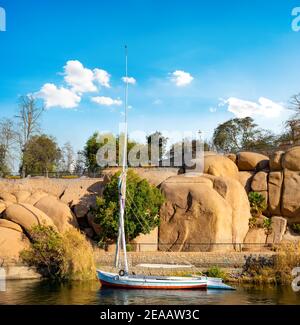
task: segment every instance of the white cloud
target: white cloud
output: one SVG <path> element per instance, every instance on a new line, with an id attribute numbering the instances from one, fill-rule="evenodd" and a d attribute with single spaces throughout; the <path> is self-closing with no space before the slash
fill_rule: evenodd
<path id="1" fill-rule="evenodd" d="M 102 86 L 108 88 L 110 88 L 110 79 L 111 75 L 106 71 L 105 70 L 96 68 L 95 70 L 94 68 L 94 79 Z"/>
<path id="2" fill-rule="evenodd" d="M 257 103 L 240 99 L 233 97 L 231 97 L 224 101 L 224 104 L 228 105 L 228 111 L 234 114 L 236 117 L 240 118 L 257 116 L 261 116 L 267 118 L 275 118 L 280 116 L 282 112 L 286 111 L 286 108 L 280 103 L 276 103 L 271 100 L 264 97 L 260 97 Z"/>
<path id="3" fill-rule="evenodd" d="M 88 92 L 95 92 L 99 89 L 95 86 L 93 82 L 95 78 L 95 76 L 92 70 L 85 68 L 82 63 L 77 60 L 69 60 L 64 67 L 64 72 L 65 78 L 64 78 L 67 84 L 71 87 L 72 91 L 80 94 Z"/>
<path id="4" fill-rule="evenodd" d="M 160 105 L 164 102 L 160 99 L 155 99 L 153 102 L 154 105 Z"/>
<path id="5" fill-rule="evenodd" d="M 171 74 L 171 80 L 177 85 L 175 86 L 181 87 L 189 85 L 192 82 L 194 78 L 190 73 L 181 70 L 177 70 L 172 73 Z"/>
<path id="6" fill-rule="evenodd" d="M 215 113 L 217 110 L 217 108 L 215 107 L 210 107 L 209 110 L 211 113 Z"/>
<path id="7" fill-rule="evenodd" d="M 123 77 L 122 79 L 124 83 L 132 84 L 132 85 L 136 84 L 136 79 L 132 77 Z"/>
<path id="8" fill-rule="evenodd" d="M 76 94 L 70 90 L 66 88 L 62 87 L 59 88 L 55 85 L 50 83 L 46 83 L 41 89 L 39 92 L 35 93 L 35 97 L 40 98 L 42 98 L 45 102 L 46 108 L 56 107 L 67 108 L 73 108 L 77 107 L 81 100 L 81 97 Z"/>
<path id="9" fill-rule="evenodd" d="M 97 97 L 92 97 L 91 100 L 96 103 L 100 105 L 107 106 L 111 106 L 115 105 L 116 106 L 120 106 L 122 105 L 122 101 L 119 99 L 113 99 L 109 97 L 99 96 Z"/>

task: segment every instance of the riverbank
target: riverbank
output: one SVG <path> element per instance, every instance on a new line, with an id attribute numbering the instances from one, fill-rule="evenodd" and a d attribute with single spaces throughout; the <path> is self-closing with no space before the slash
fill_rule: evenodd
<path id="1" fill-rule="evenodd" d="M 156 275 L 195 274 L 200 272 L 204 272 L 213 267 L 218 267 L 225 273 L 234 276 L 240 273 L 245 263 L 245 259 L 251 255 L 255 257 L 262 257 L 269 259 L 273 257 L 275 252 L 230 252 L 226 253 L 216 252 L 129 252 L 128 257 L 130 268 L 132 272 L 148 275 L 158 274 Z M 34 269 L 13 261 L 6 261 L 3 265 L 4 270 L 6 271 L 7 279 L 14 280 L 37 279 L 41 277 Z M 114 253 L 105 252 L 101 250 L 95 250 L 94 254 L 96 266 L 106 271 L 113 271 L 114 259 Z M 185 265 L 182 268 L 178 267 L 164 269 L 164 268 L 139 267 L 140 264 L 154 264 Z"/>

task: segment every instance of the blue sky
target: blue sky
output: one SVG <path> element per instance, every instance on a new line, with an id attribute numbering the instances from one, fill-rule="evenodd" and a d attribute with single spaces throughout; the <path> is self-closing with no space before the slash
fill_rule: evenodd
<path id="1" fill-rule="evenodd" d="M 279 132 L 282 128 L 283 123 L 290 113 L 286 108 L 289 98 L 300 91 L 299 71 L 300 33 L 292 30 L 292 9 L 300 6 L 300 1 L 284 0 L 271 1 L 265 0 L 222 1 L 212 0 L 134 0 L 105 0 L 65 1 L 49 0 L 38 1 L 30 0 L 0 0 L 0 7 L 5 8 L 7 19 L 7 32 L 0 32 L 0 117 L 11 117 L 16 113 L 18 96 L 31 93 L 48 107 L 43 117 L 42 124 L 44 132 L 55 136 L 60 144 L 70 141 L 77 150 L 82 148 L 87 138 L 96 130 L 117 132 L 119 123 L 123 118 L 124 82 L 124 43 L 129 45 L 129 76 L 135 79 L 135 84 L 130 84 L 130 103 L 129 126 L 131 131 L 138 130 L 149 132 L 157 130 L 180 131 L 196 131 L 201 129 L 208 138 L 218 124 L 230 118 L 251 115 L 260 126 Z"/>

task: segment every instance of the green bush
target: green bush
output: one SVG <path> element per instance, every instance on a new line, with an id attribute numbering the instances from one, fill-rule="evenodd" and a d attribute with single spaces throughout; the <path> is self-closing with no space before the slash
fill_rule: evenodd
<path id="1" fill-rule="evenodd" d="M 125 218 L 124 225 L 127 238 L 129 241 L 135 238 L 141 233 L 146 234 L 159 225 L 159 214 L 160 208 L 164 201 L 164 198 L 160 190 L 148 183 L 145 179 L 141 179 L 138 175 L 131 170 L 129 170 L 127 174 L 127 184 L 126 197 Z M 95 216 L 95 222 L 99 224 L 102 230 L 99 237 L 100 243 L 115 240 L 118 234 L 119 207 L 118 180 L 120 173 L 117 173 L 112 177 L 110 182 L 106 186 L 102 197 L 97 198 L 96 208 L 91 209 Z"/>
<path id="2" fill-rule="evenodd" d="M 291 227 L 293 231 L 297 234 L 300 234 L 300 224 L 293 224 Z"/>
<path id="3" fill-rule="evenodd" d="M 212 277 L 225 279 L 226 275 L 225 274 L 219 267 L 215 266 L 214 266 L 209 269 L 205 273 L 208 277 Z"/>
<path id="4" fill-rule="evenodd" d="M 272 219 L 270 218 L 265 218 L 263 222 L 263 228 L 265 229 L 266 235 L 270 235 L 272 232 Z"/>
<path id="5" fill-rule="evenodd" d="M 250 192 L 248 196 L 250 207 L 251 215 L 255 218 L 261 215 L 263 211 L 265 211 L 267 208 L 266 201 L 263 195 L 257 192 Z"/>
<path id="6" fill-rule="evenodd" d="M 44 276 L 56 280 L 87 280 L 95 278 L 96 271 L 95 268 L 92 248 L 86 239 L 84 235 L 80 233 L 77 229 L 72 228 L 64 233 L 63 235 L 59 233 L 51 226 L 40 225 L 32 227 L 30 234 L 32 242 L 30 248 L 22 251 L 20 255 L 22 261 L 30 266 L 34 266 Z"/>

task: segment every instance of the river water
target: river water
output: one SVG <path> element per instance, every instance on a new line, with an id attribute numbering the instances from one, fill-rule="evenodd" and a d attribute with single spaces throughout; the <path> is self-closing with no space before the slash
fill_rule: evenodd
<path id="1" fill-rule="evenodd" d="M 144 290 L 131 290 L 109 289 L 100 288 L 98 281 L 84 282 L 76 282 L 65 284 L 55 284 L 45 280 L 20 280 L 16 281 L 7 281 L 6 292 L 0 292 L 0 304 L 34 304 L 38 305 L 42 304 L 53 305 L 60 304 L 64 305 L 69 304 L 82 305 L 86 304 L 97 305 L 114 305 L 147 304 L 161 305 L 174 304 L 178 305 L 191 304 L 196 305 L 213 304 L 217 305 L 228 304 L 237 304 L 241 305 L 248 304 L 300 304 L 300 292 L 295 294 L 290 287 L 268 287 L 246 286 L 238 286 L 236 291 L 217 291 L 213 290 L 203 291 L 190 291 L 186 290 L 174 291 L 158 290 L 160 291 Z"/>

